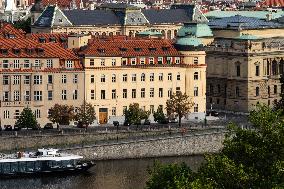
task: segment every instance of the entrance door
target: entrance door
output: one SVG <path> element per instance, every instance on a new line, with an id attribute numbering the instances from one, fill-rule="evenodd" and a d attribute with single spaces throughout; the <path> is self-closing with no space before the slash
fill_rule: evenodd
<path id="1" fill-rule="evenodd" d="M 106 124 L 108 120 L 108 109 L 106 108 L 99 108 L 99 123 L 102 124 Z"/>

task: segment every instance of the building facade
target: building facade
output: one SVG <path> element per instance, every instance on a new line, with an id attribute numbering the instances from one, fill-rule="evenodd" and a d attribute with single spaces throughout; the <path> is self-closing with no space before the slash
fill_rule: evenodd
<path id="1" fill-rule="evenodd" d="M 9 125 L 13 125 L 24 107 L 30 107 L 33 111 L 39 123 L 42 126 L 48 122 L 48 110 L 56 104 L 55 103 L 73 105 L 74 107 L 78 107 L 83 103 L 84 97 L 84 72 L 78 57 L 70 50 L 64 49 L 57 44 L 49 43 L 42 45 L 34 40 L 26 39 L 1 39 L 0 56 L 0 87 L 1 100 L 0 113 L 1 126 Z"/>
<path id="2" fill-rule="evenodd" d="M 85 84 L 86 100 L 95 105 L 99 123 L 104 123 L 122 116 L 124 109 L 128 108 L 130 103 L 139 103 L 142 109 L 148 110 L 152 113 L 157 110 L 160 105 L 166 114 L 166 102 L 173 93 L 180 92 L 188 94 L 195 104 L 188 119 L 204 119 L 205 111 L 206 73 L 205 56 L 205 52 L 201 50 L 199 51 L 194 50 L 179 51 L 173 46 L 171 42 L 166 40 L 142 39 L 132 39 L 124 40 L 118 39 L 110 41 L 95 41 L 80 53 L 84 60 L 85 74 Z"/>

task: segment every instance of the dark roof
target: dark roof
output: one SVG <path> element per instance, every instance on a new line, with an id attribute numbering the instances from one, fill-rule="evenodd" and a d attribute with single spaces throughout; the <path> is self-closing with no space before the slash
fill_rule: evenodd
<path id="1" fill-rule="evenodd" d="M 54 13 L 55 9 L 55 6 L 48 6 L 36 21 L 34 24 L 35 25 L 44 27 L 51 26 Z"/>
<path id="2" fill-rule="evenodd" d="M 121 22 L 121 18 L 114 13 L 113 11 L 109 10 L 65 10 L 63 12 L 71 23 L 74 25 L 107 25 L 122 24 Z"/>
<path id="3" fill-rule="evenodd" d="M 192 21 L 192 13 L 191 15 L 189 14 L 191 13 L 184 9 L 165 9 L 159 10 L 150 9 L 146 10 L 142 10 L 143 13 L 147 19 L 151 24 L 158 23 L 182 23 Z"/>
<path id="4" fill-rule="evenodd" d="M 219 19 L 211 20 L 208 25 L 209 25 L 211 29 L 252 29 L 271 28 L 280 28 L 284 26 L 280 24 L 275 22 L 270 21 L 266 21 L 251 17 L 247 17 L 239 15 L 235 15 L 237 16 L 226 17 Z"/>
<path id="5" fill-rule="evenodd" d="M 102 9 L 139 9 L 138 7 L 124 3 L 105 3 L 101 5 L 97 8 Z"/>

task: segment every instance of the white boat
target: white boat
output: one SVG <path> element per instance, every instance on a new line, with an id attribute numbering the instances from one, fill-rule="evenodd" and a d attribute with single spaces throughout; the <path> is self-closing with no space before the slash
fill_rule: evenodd
<path id="1" fill-rule="evenodd" d="M 76 173 L 80 172 L 85 171 L 94 166 L 94 161 L 80 161 L 84 158 L 81 156 L 72 154 L 60 153 L 59 154 L 58 149 L 38 149 L 38 152 L 30 152 L 26 153 L 22 152 L 18 152 L 14 154 L 0 154 L 0 178 L 4 178 L 12 176 L 21 176 L 35 174 L 47 174 L 65 172 L 72 173 Z"/>

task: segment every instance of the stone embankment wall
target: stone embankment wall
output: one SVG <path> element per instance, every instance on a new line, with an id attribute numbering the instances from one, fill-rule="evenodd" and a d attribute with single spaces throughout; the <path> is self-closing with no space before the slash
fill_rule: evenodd
<path id="1" fill-rule="evenodd" d="M 105 160 L 110 159 L 142 158 L 149 157 L 177 156 L 180 155 L 192 155 L 210 153 L 216 153 L 220 151 L 223 146 L 222 144 L 225 138 L 225 132 L 212 132 L 210 133 L 192 134 L 181 136 L 170 136 L 157 138 L 120 142 L 116 142 L 118 143 L 100 145 L 86 146 L 82 148 L 74 148 L 64 149 L 63 152 L 72 153 L 82 155 L 87 159 Z"/>

